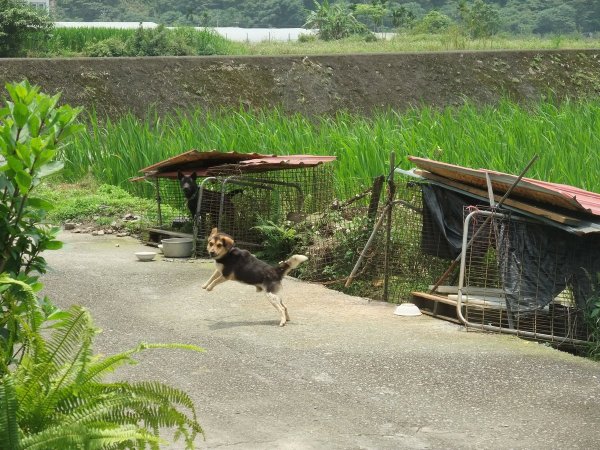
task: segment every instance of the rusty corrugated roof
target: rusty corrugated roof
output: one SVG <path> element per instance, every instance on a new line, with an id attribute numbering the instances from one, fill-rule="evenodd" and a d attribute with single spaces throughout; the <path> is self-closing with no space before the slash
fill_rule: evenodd
<path id="1" fill-rule="evenodd" d="M 191 168 L 203 168 L 226 164 L 235 164 L 241 161 L 251 159 L 274 156 L 255 153 L 221 152 L 215 150 L 205 151 L 199 151 L 193 149 L 151 165 L 139 170 L 143 173 L 158 173 Z"/>
<path id="2" fill-rule="evenodd" d="M 313 167 L 324 163 L 336 161 L 336 156 L 295 155 L 286 155 L 284 156 L 276 156 L 264 157 L 240 161 L 236 168 L 243 172 L 259 172 L 275 170 L 288 169 L 307 167 Z M 231 169 L 232 165 L 223 165 L 210 168 L 207 171 L 208 174 L 214 174 L 227 171 Z"/>
<path id="3" fill-rule="evenodd" d="M 255 153 L 246 153 L 191 150 L 154 164 L 140 170 L 147 177 L 176 178 L 179 171 L 188 174 L 195 172 L 197 176 L 203 177 L 234 170 L 241 172 L 256 172 L 289 169 L 305 167 L 312 167 L 335 160 L 336 156 L 298 155 L 267 155 Z M 137 178 L 130 181 L 138 181 Z"/>
<path id="4" fill-rule="evenodd" d="M 523 177 L 510 196 L 537 203 L 585 214 L 600 216 L 600 194 L 591 192 L 572 186 L 542 181 Z M 473 169 L 413 156 L 407 158 L 420 168 L 445 178 L 487 190 L 486 172 L 490 177 L 495 194 L 504 194 L 516 180 L 518 176 L 484 169 Z"/>

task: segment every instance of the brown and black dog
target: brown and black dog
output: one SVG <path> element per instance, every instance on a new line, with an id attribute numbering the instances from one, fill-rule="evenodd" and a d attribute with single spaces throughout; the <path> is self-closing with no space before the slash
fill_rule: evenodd
<path id="1" fill-rule="evenodd" d="M 224 233 L 220 233 L 217 228 L 213 228 L 208 240 L 207 249 L 209 256 L 215 260 L 216 270 L 202 288 L 210 291 L 217 285 L 229 280 L 237 281 L 255 286 L 258 292 L 264 291 L 271 304 L 280 312 L 281 318 L 279 326 L 284 326 L 290 319 L 286 308 L 278 294 L 282 287 L 281 281 L 285 275 L 308 259 L 305 255 L 293 255 L 285 261 L 280 262 L 278 266 L 272 266 L 265 262 L 258 259 L 248 251 L 237 247 L 232 237 Z"/>

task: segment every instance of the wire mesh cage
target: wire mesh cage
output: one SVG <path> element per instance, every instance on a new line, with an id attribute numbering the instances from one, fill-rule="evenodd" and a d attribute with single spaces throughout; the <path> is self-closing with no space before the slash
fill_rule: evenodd
<path id="1" fill-rule="evenodd" d="M 500 215 L 481 210 L 467 211 L 467 223 L 473 243 L 466 249 L 462 276 L 464 280 L 461 295 L 462 313 L 468 326 L 480 327 L 488 330 L 509 331 L 522 336 L 548 341 L 559 344 L 584 344 L 590 339 L 586 315 L 592 300 L 597 297 L 599 286 L 596 274 L 599 267 L 598 256 L 600 248 L 598 239 L 572 235 L 552 227 L 512 215 Z M 458 293 L 449 295 L 449 299 L 458 299 Z"/>
<path id="2" fill-rule="evenodd" d="M 333 169 L 329 164 L 310 167 L 248 173 L 232 167 L 207 177 L 188 176 L 184 179 L 155 178 L 158 195 L 157 210 L 148 213 L 146 240 L 157 242 L 161 236 L 191 236 L 198 240 L 197 253 L 203 256 L 204 250 L 202 243 L 214 227 L 233 236 L 239 246 L 251 249 L 259 248 L 264 237 L 260 227 L 266 225 L 279 226 L 287 221 L 296 223 L 313 213 L 324 209 L 333 197 Z M 186 181 L 194 186 L 186 190 L 184 185 Z"/>
<path id="3" fill-rule="evenodd" d="M 313 217 L 312 223 L 303 224 L 309 228 L 304 244 L 304 250 L 309 259 L 299 270 L 301 278 L 319 282 L 355 295 L 398 303 L 408 301 L 412 291 L 425 288 L 442 273 L 447 262 L 437 256 L 436 242 L 421 239 L 423 226 L 421 190 L 418 183 L 404 180 L 396 184 L 393 206 L 388 212 L 385 206 L 390 192 L 376 180 L 373 186 L 343 202 L 335 202 L 328 209 Z M 351 283 L 346 287 L 347 279 L 362 254 L 362 262 Z M 372 233 L 382 216 L 384 223 Z M 365 245 L 371 237 L 371 244 L 367 249 Z M 364 185 L 357 179 L 356 186 Z"/>

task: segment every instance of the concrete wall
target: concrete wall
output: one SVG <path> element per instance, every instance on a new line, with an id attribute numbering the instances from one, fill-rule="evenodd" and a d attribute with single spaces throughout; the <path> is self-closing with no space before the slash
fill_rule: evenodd
<path id="1" fill-rule="evenodd" d="M 63 102 L 95 108 L 101 113 L 116 116 L 128 110 L 143 116 L 151 106 L 162 114 L 174 109 L 231 107 L 236 108 L 281 108 L 288 113 L 329 114 L 342 110 L 368 114 L 379 108 L 404 109 L 415 105 L 426 104 L 440 107 L 462 103 L 466 97 L 477 104 L 494 103 L 506 95 L 520 102 L 527 102 L 549 95 L 574 98 L 594 96 L 600 94 L 600 51 L 529 51 L 525 52 L 454 52 L 446 53 L 263 57 L 186 57 L 138 58 L 0 59 L 0 82 L 19 81 L 25 77 L 48 93 L 63 92 Z"/>

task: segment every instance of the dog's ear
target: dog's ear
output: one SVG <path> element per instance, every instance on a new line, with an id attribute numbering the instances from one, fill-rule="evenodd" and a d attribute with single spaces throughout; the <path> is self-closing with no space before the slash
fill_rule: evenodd
<path id="1" fill-rule="evenodd" d="M 218 234 L 218 230 L 215 226 L 211 231 L 210 235 L 208 236 L 211 237 L 215 235 Z"/>
<path id="2" fill-rule="evenodd" d="M 192 180 L 195 181 L 197 179 L 197 175 L 196 172 L 193 172 L 191 175 Z"/>
<path id="3" fill-rule="evenodd" d="M 231 237 L 227 236 L 223 236 L 222 239 L 222 241 L 228 251 L 229 250 L 234 246 L 234 241 Z"/>
<path id="4" fill-rule="evenodd" d="M 179 170 L 177 174 L 178 180 L 181 180 L 183 177 L 184 176 L 182 172 L 180 171 Z"/>

